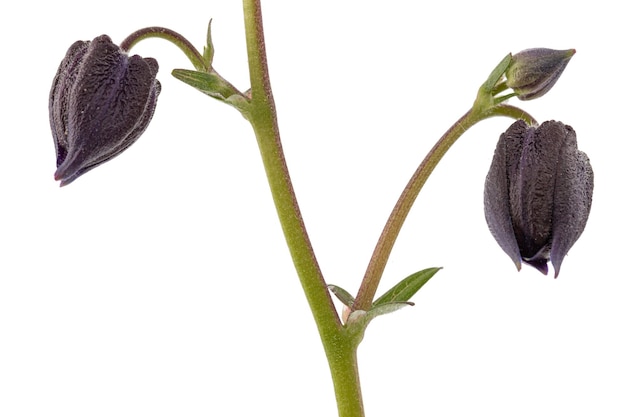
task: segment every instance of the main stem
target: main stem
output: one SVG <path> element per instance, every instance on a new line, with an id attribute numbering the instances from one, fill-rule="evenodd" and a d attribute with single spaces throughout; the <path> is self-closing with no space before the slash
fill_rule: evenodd
<path id="1" fill-rule="evenodd" d="M 260 0 L 243 0 L 246 37 L 251 86 L 251 102 L 250 111 L 247 115 L 255 133 L 276 208 L 291 255 L 319 332 L 327 357 L 334 385 L 338 409 L 340 417 L 363 417 L 364 413 L 361 395 L 356 356 L 357 342 L 353 336 L 348 333 L 341 323 L 313 251 L 299 208 L 290 178 L 280 139 L 275 106 L 270 84 L 263 31 Z M 317 390 L 313 389 L 311 393 L 312 401 Z"/>

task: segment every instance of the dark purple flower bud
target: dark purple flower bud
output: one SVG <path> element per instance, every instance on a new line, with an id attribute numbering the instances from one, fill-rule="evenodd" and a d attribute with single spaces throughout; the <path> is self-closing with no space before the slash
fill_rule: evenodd
<path id="1" fill-rule="evenodd" d="M 551 261 L 557 278 L 564 257 L 584 230 L 591 207 L 593 188 L 593 172 L 587 155 L 578 149 L 575 131 L 571 127 L 555 121 L 545 122 L 538 127 L 528 126 L 523 120 L 517 120 L 499 139 L 490 169 L 486 178 L 484 195 L 485 215 L 490 231 L 504 251 L 509 255 L 519 270 L 523 261 L 547 275 L 547 260 Z"/>
<path id="2" fill-rule="evenodd" d="M 522 51 L 512 56 L 512 62 L 506 72 L 506 83 L 509 88 L 512 88 L 520 100 L 530 100 L 541 97 L 551 89 L 559 78 L 571 58 L 577 52 L 573 49 L 565 50 L 555 50 L 544 48 L 535 48 Z"/>
<path id="3" fill-rule="evenodd" d="M 77 41 L 70 47 L 55 76 L 50 93 L 49 108 L 50 122 L 57 155 L 57 168 L 54 178 L 61 181 L 61 186 L 67 185 L 86 172 L 118 155 L 136 141 L 147 127 L 154 113 L 161 87 L 156 77 L 158 66 L 156 59 L 130 56 L 113 43 L 108 36 L 102 35 L 91 41 Z"/>

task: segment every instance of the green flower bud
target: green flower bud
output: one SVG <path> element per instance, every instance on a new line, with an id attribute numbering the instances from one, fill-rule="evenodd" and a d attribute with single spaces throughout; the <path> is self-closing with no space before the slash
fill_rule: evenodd
<path id="1" fill-rule="evenodd" d="M 507 78 L 506 85 L 514 91 L 520 100 L 530 100 L 541 97 L 551 89 L 561 75 L 571 58 L 576 53 L 575 49 L 561 50 L 555 50 L 544 48 L 535 48 L 525 50 L 513 55 L 511 63 L 505 73 Z"/>

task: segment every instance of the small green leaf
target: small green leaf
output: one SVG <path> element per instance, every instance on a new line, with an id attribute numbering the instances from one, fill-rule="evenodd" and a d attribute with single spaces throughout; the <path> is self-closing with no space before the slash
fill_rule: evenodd
<path id="1" fill-rule="evenodd" d="M 176 78 L 197 89 L 203 93 L 222 101 L 229 97 L 233 92 L 228 90 L 228 85 L 224 83 L 220 76 L 214 73 L 201 72 L 197 71 L 182 69 L 174 69 L 171 74 Z"/>
<path id="2" fill-rule="evenodd" d="M 211 31 L 211 27 L 212 19 L 208 23 L 207 38 L 206 45 L 204 48 L 203 53 L 203 57 L 208 69 L 209 68 L 212 68 L 212 63 L 214 55 L 214 49 L 212 41 Z"/>
<path id="3" fill-rule="evenodd" d="M 351 308 L 355 300 L 353 296 L 347 291 L 342 288 L 335 285 L 328 285 L 328 289 L 345 305 Z"/>
<path id="4" fill-rule="evenodd" d="M 373 303 L 373 309 L 386 304 L 397 303 L 407 303 L 414 294 L 437 272 L 442 268 L 436 267 L 422 270 L 411 275 L 401 281 L 380 297 Z"/>
<path id="5" fill-rule="evenodd" d="M 512 60 L 512 54 L 510 53 L 504 57 L 491 73 L 488 78 L 483 85 L 484 90 L 492 93 L 496 85 L 504 75 L 507 70 L 511 64 Z"/>
<path id="6" fill-rule="evenodd" d="M 494 106 L 494 96 L 500 92 L 502 85 L 501 81 L 506 71 L 511 64 L 512 60 L 512 54 L 508 53 L 492 71 L 486 81 L 480 87 L 475 101 L 473 105 L 474 109 L 486 109 Z"/>
<path id="7" fill-rule="evenodd" d="M 179 80 L 195 88 L 201 92 L 211 97 L 228 104 L 238 109 L 245 115 L 248 110 L 248 100 L 239 93 L 234 87 L 215 72 L 205 72 L 182 69 L 174 69 L 171 74 Z"/>

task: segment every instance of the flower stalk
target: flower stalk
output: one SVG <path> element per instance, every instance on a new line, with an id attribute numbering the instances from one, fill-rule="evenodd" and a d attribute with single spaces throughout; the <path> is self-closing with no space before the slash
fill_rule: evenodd
<path id="1" fill-rule="evenodd" d="M 128 52 L 134 46 L 139 42 L 145 39 L 152 38 L 161 38 L 169 41 L 178 47 L 187 57 L 195 68 L 199 71 L 208 71 L 209 67 L 202 56 L 193 45 L 182 35 L 170 29 L 162 27 L 147 27 L 134 32 L 130 35 L 120 44 L 120 48 L 124 51 Z"/>
<path id="2" fill-rule="evenodd" d="M 377 243 L 356 297 L 353 309 L 366 311 L 370 309 L 384 270 L 398 235 L 421 189 L 430 175 L 446 153 L 462 134 L 475 124 L 490 117 L 501 116 L 524 120 L 531 124 L 536 122 L 528 113 L 516 107 L 502 104 L 491 107 L 485 107 L 482 100 L 477 100 L 476 104 L 449 128 L 433 147 L 411 177 L 392 211 Z"/>

